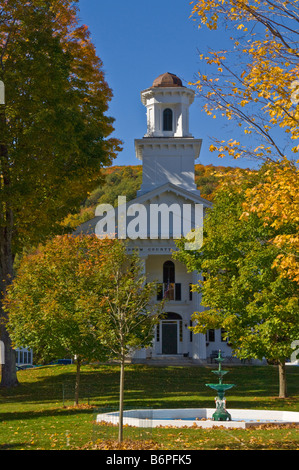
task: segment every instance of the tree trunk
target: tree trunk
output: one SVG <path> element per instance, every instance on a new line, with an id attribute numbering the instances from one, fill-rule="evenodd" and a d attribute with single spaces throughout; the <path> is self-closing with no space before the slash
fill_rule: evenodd
<path id="1" fill-rule="evenodd" d="M 79 402 L 79 396 L 80 378 L 80 373 L 81 363 L 81 359 L 78 358 L 76 362 L 77 362 L 76 375 L 75 392 L 75 403 L 74 401 L 75 406 L 78 406 Z"/>
<path id="2" fill-rule="evenodd" d="M 2 300 L 8 286 L 12 281 L 13 275 L 13 257 L 11 251 L 11 238 L 9 232 L 6 228 L 0 227 L 0 273 L 1 279 L 0 284 L 1 288 L 0 297 L 0 308 L 1 330 L 1 341 L 3 341 L 5 354 L 4 357 L 4 363 L 2 366 L 1 387 L 10 388 L 18 385 L 16 369 L 16 357 L 15 352 L 12 348 L 11 341 L 5 325 L 7 320 L 7 316 L 2 307 Z"/>
<path id="3" fill-rule="evenodd" d="M 286 398 L 287 396 L 287 390 L 286 371 L 286 367 L 285 362 L 286 361 L 282 360 L 278 362 L 279 380 L 279 398 Z"/>
<path id="4" fill-rule="evenodd" d="M 0 289 L 1 287 L 0 296 L 0 308 L 1 330 L 1 335 L 0 339 L 4 342 L 5 352 L 4 363 L 2 367 L 1 386 L 8 388 L 18 385 L 16 369 L 16 359 L 15 352 L 12 348 L 11 341 L 5 325 L 7 320 L 7 316 L 2 307 L 2 299 L 4 298 L 7 287 L 12 282 L 13 276 L 13 256 L 11 248 L 12 236 L 12 214 L 7 210 L 5 216 L 2 211 L 0 231 Z"/>
<path id="5" fill-rule="evenodd" d="M 16 368 L 16 357 L 15 352 L 12 348 L 10 338 L 6 329 L 3 326 L 2 330 L 1 339 L 3 341 L 5 354 L 4 361 L 5 361 L 1 368 L 2 369 L 1 380 L 1 387 L 6 388 L 10 388 L 19 385 L 17 377 Z"/>
<path id="6" fill-rule="evenodd" d="M 124 391 L 124 378 L 125 356 L 123 355 L 121 356 L 120 371 L 120 383 L 119 404 L 119 423 L 118 442 L 122 442 L 123 438 L 123 411 Z"/>
<path id="7" fill-rule="evenodd" d="M 13 220 L 13 214 L 10 205 L 11 192 L 10 175 L 10 169 L 8 159 L 8 149 L 6 143 L 6 126 L 5 107 L 0 105 L 0 168 L 1 172 L 0 193 L 0 310 L 1 332 L 0 339 L 4 342 L 5 351 L 4 364 L 2 365 L 1 386 L 8 388 L 18 385 L 16 369 L 16 363 L 15 352 L 12 348 L 10 338 L 5 325 L 7 316 L 2 307 L 2 302 L 8 285 L 12 282 L 13 276 L 13 263 L 12 242 Z"/>

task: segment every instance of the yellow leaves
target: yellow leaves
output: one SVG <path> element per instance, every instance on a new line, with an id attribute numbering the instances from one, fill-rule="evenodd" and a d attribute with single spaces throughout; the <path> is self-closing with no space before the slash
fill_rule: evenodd
<path id="1" fill-rule="evenodd" d="M 235 140 L 231 140 L 226 143 L 223 141 L 218 143 L 222 145 L 215 146 L 214 144 L 210 145 L 209 150 L 212 152 L 218 151 L 219 153 L 217 157 L 222 158 L 226 156 L 225 152 L 229 153 L 227 154 L 229 155 L 235 157 L 233 158 L 238 158 L 240 155 L 240 147 L 239 149 L 240 144 L 241 143 Z"/>
<path id="2" fill-rule="evenodd" d="M 269 169 L 265 174 L 265 181 L 246 191 L 246 202 L 243 207 L 244 211 L 243 216 L 245 219 L 249 213 L 256 213 L 263 221 L 265 226 L 270 226 L 275 230 L 282 232 L 272 238 L 271 243 L 281 250 L 281 252 L 276 259 L 273 266 L 279 269 L 282 277 L 287 277 L 299 283 L 299 257 L 298 259 L 299 245 L 299 171 L 295 164 L 284 158 L 280 163 L 270 164 Z"/>
<path id="3" fill-rule="evenodd" d="M 207 98 L 212 99 L 215 107 L 209 107 L 209 115 L 217 108 L 217 97 L 211 93 L 211 88 L 219 97 L 219 102 L 223 100 L 227 101 L 240 97 L 239 102 L 233 101 L 244 113 L 243 108 L 252 105 L 265 124 L 264 130 L 268 134 L 274 127 L 279 126 L 287 133 L 289 138 L 293 140 L 299 138 L 299 108 L 294 101 L 299 95 L 294 84 L 298 81 L 298 66 L 294 66 L 298 61 L 297 51 L 288 44 L 295 43 L 291 36 L 286 38 L 283 24 L 286 17 L 291 22 L 297 13 L 293 14 L 292 7 L 296 12 L 296 7 L 289 4 L 281 9 L 267 2 L 263 4 L 258 0 L 253 0 L 249 2 L 241 0 L 237 2 L 233 0 L 197 0 L 192 3 L 192 15 L 198 16 L 200 24 L 204 24 L 210 29 L 215 29 L 221 21 L 225 25 L 230 22 L 235 22 L 235 28 L 241 34 L 237 41 L 232 37 L 233 46 L 227 55 L 231 60 L 234 50 L 238 55 L 241 51 L 246 60 L 244 66 L 239 67 L 239 62 L 236 62 L 236 69 L 231 68 L 222 51 L 209 51 L 208 55 L 201 54 L 201 60 L 205 60 L 206 64 L 216 66 L 221 78 L 224 70 L 231 73 L 233 81 L 237 78 L 238 86 L 227 80 L 227 74 L 223 80 L 216 89 L 214 69 L 210 75 L 206 74 L 202 78 L 200 91 L 210 93 Z M 248 22 L 259 23 L 262 29 L 258 40 L 253 29 L 245 27 Z M 230 121 L 234 115 L 231 110 L 223 113 Z M 294 146 L 292 152 L 298 153 L 298 147 Z M 231 83 L 231 88 L 228 92 L 227 83 Z M 274 29 L 278 31 L 277 35 L 272 34 Z M 271 31 L 272 22 L 274 26 Z M 209 76 L 213 77 L 212 82 Z"/>

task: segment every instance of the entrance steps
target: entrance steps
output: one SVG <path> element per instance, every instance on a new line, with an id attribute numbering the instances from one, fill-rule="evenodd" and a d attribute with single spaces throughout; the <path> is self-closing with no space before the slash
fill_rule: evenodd
<path id="1" fill-rule="evenodd" d="M 149 358 L 141 360 L 136 359 L 131 362 L 138 363 L 140 363 L 152 366 L 187 366 L 198 365 L 203 361 L 196 360 L 195 362 L 191 357 L 187 357 L 182 355 L 158 355 L 160 356 L 156 356 Z"/>

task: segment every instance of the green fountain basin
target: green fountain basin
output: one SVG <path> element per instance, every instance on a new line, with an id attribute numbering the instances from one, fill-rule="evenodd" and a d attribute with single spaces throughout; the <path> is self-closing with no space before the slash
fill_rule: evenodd
<path id="1" fill-rule="evenodd" d="M 234 384 L 206 384 L 206 386 L 216 391 L 217 391 L 218 396 L 220 399 L 224 399 L 225 392 L 235 386 Z"/>
<path id="2" fill-rule="evenodd" d="M 217 390 L 215 391 L 222 393 L 220 392 L 225 392 L 225 391 L 230 389 L 236 385 L 233 384 L 206 384 L 206 386 L 211 388 L 212 389 Z"/>

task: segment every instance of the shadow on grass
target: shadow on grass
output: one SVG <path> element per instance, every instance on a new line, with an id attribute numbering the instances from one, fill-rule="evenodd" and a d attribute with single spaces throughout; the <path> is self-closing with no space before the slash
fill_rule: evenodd
<path id="1" fill-rule="evenodd" d="M 24 442 L 25 443 L 20 443 L 10 444 L 12 443 L 6 444 L 0 444 L 0 451 L 8 450 L 12 450 L 17 449 L 17 451 L 20 447 L 24 447 L 28 444 Z"/>
<path id="2" fill-rule="evenodd" d="M 201 366 L 195 367 L 157 367 L 142 365 L 127 365 L 125 373 L 125 407 L 160 408 L 187 408 L 214 407 L 214 392 L 204 384 L 218 382 L 211 370 L 215 368 Z M 20 386 L 8 390 L 0 389 L 0 403 L 3 411 L 0 415 L 2 419 L 27 419 L 38 414 L 71 413 L 62 406 L 66 404 L 73 404 L 76 371 L 74 365 L 66 366 L 51 366 L 25 370 L 18 373 Z M 240 366 L 238 367 L 225 367 L 229 372 L 225 377 L 224 383 L 232 383 L 236 386 L 226 395 L 228 408 L 256 408 L 267 407 L 274 409 L 278 404 L 280 409 L 290 407 L 299 409 L 299 390 L 298 386 L 299 368 L 289 367 L 287 371 L 288 388 L 290 396 L 294 394 L 293 399 L 282 401 L 277 399 L 278 389 L 278 372 L 275 366 Z M 119 386 L 119 365 L 87 365 L 82 367 L 80 383 L 80 403 L 87 403 L 93 407 L 118 406 Z M 10 410 L 15 403 L 16 411 L 12 413 L 9 409 L 5 410 L 5 404 L 10 404 Z M 88 411 L 74 408 L 72 412 L 77 413 Z M 44 404 L 46 408 L 42 411 L 36 408 Z"/>
<path id="3" fill-rule="evenodd" d="M 42 410 L 31 412 L 33 411 L 24 411 L 9 413 L 0 413 L 0 420 L 6 422 L 11 421 L 26 420 L 30 421 L 32 419 L 52 417 L 74 416 L 76 415 L 89 414 L 93 415 L 94 411 L 93 407 L 89 408 L 89 409 L 77 407 L 70 408 L 66 407 L 67 408 L 49 409 Z"/>

